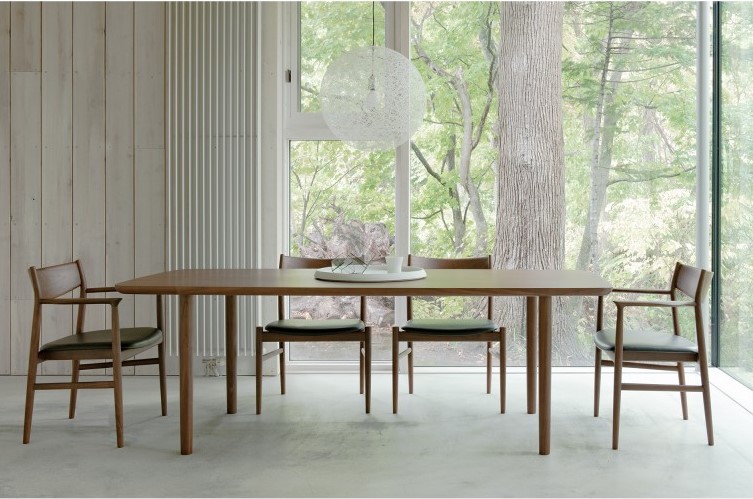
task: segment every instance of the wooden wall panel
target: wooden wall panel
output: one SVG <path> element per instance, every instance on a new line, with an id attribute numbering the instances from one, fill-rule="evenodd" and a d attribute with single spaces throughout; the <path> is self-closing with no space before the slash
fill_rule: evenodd
<path id="1" fill-rule="evenodd" d="M 41 71 L 41 2 L 11 2 L 11 14 L 12 38 L 10 60 L 10 71 L 17 72 Z"/>
<path id="2" fill-rule="evenodd" d="M 0 2 L 0 375 L 10 374 L 11 362 L 11 335 L 10 308 L 10 274 L 11 270 L 10 253 L 10 216 L 11 212 L 10 197 L 10 4 L 6 2 Z"/>
<path id="3" fill-rule="evenodd" d="M 108 285 L 134 278 L 134 60 L 133 4 L 124 2 L 107 2 L 106 7 L 106 72 L 105 79 L 106 111 L 106 167 L 105 216 L 106 238 L 105 252 L 106 258 L 106 281 Z M 119 308 L 121 327 L 134 327 L 134 296 L 124 296 Z M 132 373 L 134 368 L 126 368 L 124 374 Z M 108 328 L 110 324 L 109 315 L 106 319 Z"/>
<path id="4" fill-rule="evenodd" d="M 105 4 L 78 2 L 74 4 L 73 39 L 73 179 L 73 254 L 83 262 L 88 286 L 106 286 L 105 257 L 106 240 L 105 217 L 106 209 L 105 148 Z M 105 307 L 92 307 L 87 309 L 86 328 L 99 329 L 105 326 Z"/>
<path id="5" fill-rule="evenodd" d="M 135 128 L 135 175 L 134 179 L 135 223 L 138 228 L 134 238 L 135 270 L 137 276 L 163 271 L 165 267 L 165 216 L 155 216 L 154 204 L 160 203 L 164 208 L 165 190 L 164 90 L 165 86 L 165 5 L 161 3 L 136 2 L 134 13 Z M 151 324 L 155 316 L 155 306 L 153 297 L 136 295 L 135 324 Z M 140 374 L 153 374 L 157 372 L 156 366 L 140 366 L 135 369 Z M 148 204 L 142 200 L 152 200 Z"/>
<path id="6" fill-rule="evenodd" d="M 161 3 L 54 3 L 0 2 L 0 374 L 26 374 L 33 295 L 27 272 L 29 265 L 46 265 L 76 258 L 83 260 L 89 286 L 98 286 L 165 269 L 164 41 L 165 33 L 165 6 Z M 46 308 L 42 339 L 46 341 L 72 331 L 73 310 Z M 104 327 L 109 313 L 102 307 L 89 307 L 86 328 Z M 139 297 L 139 323 L 154 323 L 154 301 L 148 297 Z M 121 305 L 121 320 L 124 327 L 135 323 L 136 299 L 128 296 Z M 62 374 L 70 371 L 67 363 L 43 363 L 42 374 Z"/>
<path id="7" fill-rule="evenodd" d="M 27 270 L 31 265 L 40 265 L 41 258 L 41 44 L 28 41 L 41 39 L 41 10 L 38 4 L 22 4 L 12 3 L 10 41 L 11 51 L 10 64 L 11 68 L 10 149 L 11 223 L 10 258 L 11 330 L 17 333 L 12 336 L 11 355 L 12 371 L 25 373 L 28 360 L 28 342 L 33 304 L 33 294 Z"/>
<path id="8" fill-rule="evenodd" d="M 42 136 L 43 140 L 42 157 L 42 231 L 41 235 L 42 265 L 52 265 L 72 260 L 72 197 L 73 193 L 72 146 L 72 21 L 72 4 L 68 2 L 44 2 L 42 6 Z M 71 307 L 47 307 L 44 311 L 42 331 L 42 342 L 50 341 L 73 333 L 73 311 Z M 70 362 L 47 362 L 42 365 L 42 374 L 66 374 L 70 372 Z"/>

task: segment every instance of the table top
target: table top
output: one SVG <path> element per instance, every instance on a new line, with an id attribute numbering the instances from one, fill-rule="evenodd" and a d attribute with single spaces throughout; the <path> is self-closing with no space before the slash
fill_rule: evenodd
<path id="1" fill-rule="evenodd" d="M 312 269 L 187 269 L 164 272 L 118 283 L 114 286 L 120 293 L 129 294 L 209 295 L 272 295 L 317 296 L 566 296 L 596 296 L 608 294 L 612 288 L 611 284 L 596 274 L 587 271 L 571 270 L 427 269 L 427 278 L 419 280 L 377 283 L 337 282 L 316 280 Z"/>

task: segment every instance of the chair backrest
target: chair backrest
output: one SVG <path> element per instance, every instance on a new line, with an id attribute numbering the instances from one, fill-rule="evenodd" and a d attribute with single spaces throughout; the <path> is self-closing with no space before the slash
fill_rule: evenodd
<path id="1" fill-rule="evenodd" d="M 81 267 L 80 262 L 77 260 L 72 262 L 40 268 L 34 267 L 29 267 L 29 273 L 34 291 L 36 301 L 43 299 L 54 299 L 70 292 L 80 287 L 85 293 L 85 281 Z"/>
<path id="2" fill-rule="evenodd" d="M 85 298 L 87 286 L 82 266 L 78 259 L 72 262 L 39 268 L 33 266 L 28 269 L 35 297 L 34 310 L 34 315 L 32 323 L 31 346 L 32 351 L 38 350 L 40 343 L 41 300 L 54 299 L 66 294 L 79 288 L 79 298 Z M 85 305 L 78 305 L 77 315 L 76 334 L 83 331 L 85 316 Z"/>
<path id="3" fill-rule="evenodd" d="M 280 254 L 279 269 L 317 269 L 331 266 L 332 259 L 322 258 L 310 258 L 289 256 Z M 278 318 L 281 320 L 285 318 L 284 296 L 278 296 Z M 366 320 L 366 299 L 362 296 L 360 299 L 360 319 L 365 322 Z"/>
<path id="4" fill-rule="evenodd" d="M 419 267 L 426 269 L 491 269 L 492 267 L 490 255 L 482 257 L 456 258 L 434 258 L 417 256 L 409 254 L 407 265 Z M 493 300 L 490 295 L 487 299 L 487 318 L 491 320 L 493 309 Z M 412 319 L 412 297 L 408 297 L 407 311 L 408 319 Z"/>
<path id="5" fill-rule="evenodd" d="M 713 273 L 704 269 L 687 265 L 677 262 L 672 279 L 671 288 L 673 297 L 677 289 L 695 301 L 698 306 L 705 298 L 708 291 Z"/>

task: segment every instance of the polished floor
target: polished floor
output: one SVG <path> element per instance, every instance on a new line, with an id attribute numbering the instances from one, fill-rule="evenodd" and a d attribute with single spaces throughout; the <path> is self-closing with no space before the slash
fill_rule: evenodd
<path id="1" fill-rule="evenodd" d="M 80 395 L 77 419 L 68 421 L 65 392 L 38 392 L 31 444 L 21 445 L 25 377 L 0 377 L 0 496 L 105 496 L 392 497 L 582 496 L 594 497 L 753 496 L 753 415 L 717 387 L 712 391 L 716 446 L 707 446 L 700 394 L 689 394 L 690 421 L 682 421 L 677 393 L 628 393 L 624 394 L 620 451 L 610 449 L 611 403 L 611 375 L 605 375 L 601 418 L 592 417 L 592 374 L 564 371 L 553 375 L 552 455 L 537 455 L 537 418 L 525 413 L 525 382 L 523 374 L 509 375 L 508 414 L 499 415 L 497 394 L 485 395 L 482 374 L 419 374 L 416 379 L 416 394 L 408 396 L 405 378 L 401 380 L 400 415 L 391 414 L 390 377 L 384 373 L 375 373 L 372 414 L 365 416 L 355 374 L 291 374 L 287 396 L 279 395 L 277 377 L 265 378 L 264 414 L 253 415 L 254 377 L 240 377 L 239 413 L 225 415 L 225 378 L 197 378 L 195 385 L 195 434 L 193 456 L 179 456 L 177 378 L 169 378 L 169 417 L 159 417 L 158 381 L 150 376 L 125 379 L 125 449 L 115 447 L 111 391 L 89 390 Z M 646 380 L 647 374 L 636 373 L 627 376 Z"/>

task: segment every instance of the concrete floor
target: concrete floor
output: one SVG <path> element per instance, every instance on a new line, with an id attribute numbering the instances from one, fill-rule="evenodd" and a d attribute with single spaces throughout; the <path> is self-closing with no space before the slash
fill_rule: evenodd
<path id="1" fill-rule="evenodd" d="M 77 419 L 68 421 L 65 392 L 37 392 L 31 444 L 21 445 L 25 377 L 0 377 L 0 496 L 127 496 L 396 497 L 576 496 L 620 497 L 705 496 L 750 496 L 753 492 L 753 415 L 717 389 L 712 393 L 716 446 L 707 446 L 700 394 L 689 394 L 690 421 L 682 422 L 678 395 L 665 393 L 624 393 L 620 451 L 611 451 L 611 375 L 605 376 L 601 418 L 592 418 L 592 374 L 565 373 L 553 375 L 552 455 L 537 455 L 537 417 L 525 414 L 525 382 L 523 374 L 509 375 L 508 414 L 498 415 L 498 395 L 485 396 L 482 374 L 416 374 L 416 393 L 410 397 L 403 377 L 400 415 L 391 414 L 390 375 L 375 373 L 372 414 L 365 416 L 355 374 L 290 374 L 287 396 L 280 396 L 277 378 L 265 378 L 264 413 L 260 416 L 253 415 L 254 377 L 240 377 L 239 413 L 225 415 L 225 378 L 197 378 L 195 385 L 195 435 L 193 456 L 179 456 L 177 378 L 169 378 L 169 417 L 159 417 L 158 381 L 150 376 L 125 379 L 125 449 L 115 447 L 112 398 L 110 390 L 86 391 L 80 394 Z M 635 373 L 625 377 L 647 381 L 646 374 Z"/>

